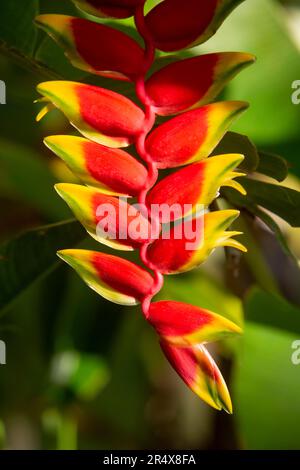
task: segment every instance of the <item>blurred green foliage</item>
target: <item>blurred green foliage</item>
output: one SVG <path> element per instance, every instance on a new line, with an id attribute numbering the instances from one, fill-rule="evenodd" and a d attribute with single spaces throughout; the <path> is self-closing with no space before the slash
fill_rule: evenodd
<path id="1" fill-rule="evenodd" d="M 71 270 L 55 262 L 55 251 L 81 241 L 87 247 L 83 233 L 74 221 L 64 233 L 56 223 L 69 217 L 69 213 L 53 191 L 53 183 L 66 179 L 67 172 L 42 145 L 43 137 L 51 133 L 66 133 L 70 127 L 56 111 L 38 126 L 34 121 L 37 111 L 35 85 L 43 80 L 55 77 L 87 81 L 131 93 L 130 85 L 115 83 L 108 79 L 87 76 L 70 65 L 59 48 L 32 24 L 37 12 L 77 13 L 70 0 L 10 0 L 0 7 L 0 78 L 7 84 L 7 104 L 0 107 L 0 177 L 1 237 L 0 258 L 1 304 L 7 306 L 1 318 L 0 337 L 7 345 L 7 366 L 0 366 L 0 446 L 4 448 L 210 448 L 300 448 L 297 427 L 300 418 L 299 399 L 299 367 L 291 363 L 292 343 L 299 335 L 299 267 L 282 235 L 282 224 L 263 211 L 260 217 L 276 235 L 252 226 L 248 240 L 253 250 L 243 262 L 229 250 L 225 257 L 218 253 L 198 271 L 179 277 L 168 277 L 160 297 L 185 301 L 214 310 L 242 325 L 244 304 L 246 326 L 244 338 L 218 345 L 219 356 L 233 381 L 235 415 L 218 417 L 189 392 L 163 360 L 155 336 L 143 320 L 138 309 L 123 309 L 107 302 L 88 289 Z M 251 140 L 237 144 L 248 148 L 248 165 L 255 169 L 258 160 L 251 141 L 266 152 L 281 155 L 288 160 L 292 172 L 300 177 L 299 135 L 300 107 L 291 103 L 292 82 L 300 78 L 300 47 L 289 28 L 290 13 L 284 7 L 299 3 L 271 0 L 246 0 L 227 20 L 215 37 L 191 52 L 242 50 L 256 54 L 258 62 L 231 83 L 222 97 L 250 101 L 251 107 L 235 127 L 236 131 L 248 136 Z M 254 187 L 249 179 L 248 190 L 252 199 L 246 208 L 249 213 L 259 215 L 261 200 L 267 198 L 270 209 L 280 215 L 294 204 L 292 190 L 278 189 L 283 199 L 264 193 L 265 181 Z M 280 181 L 286 176 L 285 163 L 273 156 L 272 165 L 261 159 L 259 171 Z M 121 27 L 132 34 L 132 19 L 120 22 Z M 287 212 L 292 226 L 299 217 L 295 202 L 295 213 Z M 254 283 L 264 290 L 248 290 Z M 32 231 L 23 235 L 24 228 Z"/>
<path id="2" fill-rule="evenodd" d="M 298 430 L 300 411 L 299 393 L 300 381 L 299 366 L 292 363 L 292 343 L 299 338 L 299 323 L 294 332 L 283 331 L 281 325 L 277 328 L 270 324 L 269 319 L 278 308 L 278 314 L 284 315 L 288 324 L 292 317 L 300 316 L 300 311 L 292 308 L 279 299 L 255 290 L 249 294 L 245 307 L 249 317 L 255 321 L 259 311 L 263 313 L 266 321 L 264 325 L 259 324 L 249 321 L 246 326 L 241 356 L 236 364 L 233 383 L 236 397 L 236 413 L 238 429 L 246 447 L 252 449 L 299 449 L 299 434 Z"/>

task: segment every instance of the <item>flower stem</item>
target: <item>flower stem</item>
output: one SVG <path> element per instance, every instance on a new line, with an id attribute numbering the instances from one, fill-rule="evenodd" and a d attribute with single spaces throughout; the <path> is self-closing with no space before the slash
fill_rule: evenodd
<path id="1" fill-rule="evenodd" d="M 138 196 L 138 203 L 146 210 L 146 214 L 151 223 L 151 225 L 154 229 L 154 233 L 158 233 L 159 220 L 151 220 L 151 214 L 149 209 L 146 205 L 146 199 L 149 189 L 156 183 L 158 176 L 158 172 L 157 167 L 151 156 L 146 149 L 146 137 L 153 127 L 155 122 L 155 112 L 151 100 L 147 94 L 145 83 L 146 75 L 152 65 L 155 58 L 155 47 L 151 35 L 148 30 L 145 20 L 144 11 L 144 3 L 136 9 L 135 16 L 135 23 L 138 31 L 144 41 L 145 47 L 143 69 L 142 73 L 136 81 L 136 92 L 137 96 L 144 107 L 145 119 L 143 128 L 136 141 L 136 148 L 139 155 L 143 161 L 147 164 L 148 174 L 144 186 Z M 140 257 L 144 265 L 148 268 L 153 271 L 154 282 L 150 293 L 142 300 L 142 311 L 146 318 L 148 317 L 150 304 L 152 299 L 160 290 L 163 284 L 163 277 L 159 270 L 152 265 L 147 256 L 147 250 L 150 242 L 145 242 L 140 249 Z"/>

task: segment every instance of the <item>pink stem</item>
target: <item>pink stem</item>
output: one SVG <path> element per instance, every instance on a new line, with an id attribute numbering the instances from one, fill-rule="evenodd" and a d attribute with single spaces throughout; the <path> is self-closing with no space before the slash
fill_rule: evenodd
<path id="1" fill-rule="evenodd" d="M 146 92 L 145 81 L 145 77 L 153 62 L 155 57 L 155 47 L 146 25 L 144 14 L 144 5 L 140 5 L 136 10 L 135 17 L 135 23 L 138 31 L 144 40 L 145 46 L 144 63 L 143 72 L 136 82 L 136 93 L 139 99 L 144 106 L 145 120 L 142 132 L 138 136 L 136 142 L 136 148 L 139 155 L 142 159 L 147 164 L 148 172 L 144 187 L 140 192 L 138 196 L 138 202 L 142 207 L 146 207 L 146 199 L 149 189 L 156 183 L 158 176 L 158 171 L 156 165 L 151 156 L 147 151 L 145 143 L 148 134 L 154 126 L 155 120 L 155 112 L 150 99 Z M 146 242 L 142 246 L 140 250 L 140 257 L 144 265 L 153 271 L 154 282 L 150 293 L 142 300 L 142 311 L 146 318 L 149 316 L 149 309 L 152 298 L 161 290 L 163 283 L 163 276 L 159 270 L 153 266 L 147 257 L 147 250 L 150 243 Z M 160 222 L 152 219 L 151 223 L 155 233 Z M 151 219 L 151 213 L 147 207 L 147 214 L 149 219 Z"/>

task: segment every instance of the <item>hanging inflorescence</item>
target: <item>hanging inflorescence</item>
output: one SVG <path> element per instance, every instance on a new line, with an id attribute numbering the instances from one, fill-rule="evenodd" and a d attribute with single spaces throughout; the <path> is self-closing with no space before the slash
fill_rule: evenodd
<path id="1" fill-rule="evenodd" d="M 153 297 L 161 290 L 164 275 L 184 272 L 199 266 L 216 247 L 229 246 L 242 251 L 246 250 L 234 237 L 240 233 L 227 230 L 240 213 L 235 210 L 208 210 L 222 186 L 230 186 L 245 195 L 244 189 L 234 178 L 244 175 L 236 170 L 244 158 L 239 154 L 218 155 L 208 158 L 235 119 L 247 108 L 247 103 L 235 101 L 212 102 L 229 80 L 255 59 L 251 54 L 232 52 L 214 53 L 179 60 L 174 56 L 166 64 L 159 58 L 155 72 L 151 72 L 157 50 L 171 52 L 201 43 L 213 35 L 226 17 L 242 0 L 163 0 L 145 15 L 145 0 L 73 0 L 83 12 L 97 17 L 134 18 L 137 31 L 144 41 L 144 49 L 128 35 L 105 24 L 71 16 L 49 14 L 37 16 L 36 23 L 60 44 L 73 65 L 85 71 L 114 79 L 133 82 L 141 108 L 124 96 L 104 88 L 70 81 L 52 81 L 39 84 L 37 89 L 46 105 L 37 118 L 43 117 L 52 107 L 59 108 L 83 137 L 58 135 L 47 137 L 44 142 L 57 155 L 62 158 L 84 185 L 60 183 L 55 188 L 93 238 L 113 248 L 121 250 L 139 250 L 144 268 L 118 256 L 93 251 L 70 249 L 61 251 L 57 254 L 76 270 L 87 284 L 106 299 L 124 305 L 141 304 L 144 316 L 157 332 L 162 349 L 171 364 L 188 386 L 214 408 L 232 412 L 230 396 L 220 371 L 203 344 L 240 332 L 240 328 L 229 320 L 210 311 L 184 303 L 172 301 L 152 302 Z M 157 183 L 159 169 L 168 169 L 183 166 Z M 121 149 L 134 144 L 140 160 Z M 157 115 L 165 117 L 160 125 L 155 124 Z M 136 198 L 138 204 L 129 204 L 128 198 Z M 169 115 L 178 115 L 167 120 Z"/>

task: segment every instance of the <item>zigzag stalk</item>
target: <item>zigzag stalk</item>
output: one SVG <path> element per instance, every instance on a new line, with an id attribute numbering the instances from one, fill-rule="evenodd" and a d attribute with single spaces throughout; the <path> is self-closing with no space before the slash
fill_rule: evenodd
<path id="1" fill-rule="evenodd" d="M 147 164 L 148 174 L 144 187 L 140 192 L 138 196 L 138 202 L 141 207 L 141 211 L 147 210 L 147 215 L 155 232 L 159 222 L 158 220 L 151 220 L 151 213 L 146 207 L 146 199 L 148 191 L 156 183 L 158 176 L 157 166 L 153 161 L 151 155 L 146 151 L 145 141 L 147 136 L 154 126 L 155 120 L 155 112 L 146 91 L 145 82 L 146 75 L 152 65 L 155 58 L 155 46 L 146 26 L 144 14 L 144 4 L 136 9 L 135 17 L 134 17 L 137 30 L 143 39 L 145 47 L 144 61 L 143 68 L 143 72 L 140 77 L 136 80 L 136 92 L 137 96 L 143 105 L 145 114 L 145 122 L 142 131 L 136 139 L 136 148 L 139 155 L 143 161 Z M 153 271 L 154 279 L 154 283 L 152 288 L 150 294 L 145 297 L 142 302 L 142 311 L 147 319 L 149 315 L 149 308 L 152 298 L 161 290 L 163 283 L 163 276 L 160 272 L 147 258 L 147 248 L 151 242 L 145 242 L 140 249 L 140 257 L 144 265 L 148 268 Z"/>

